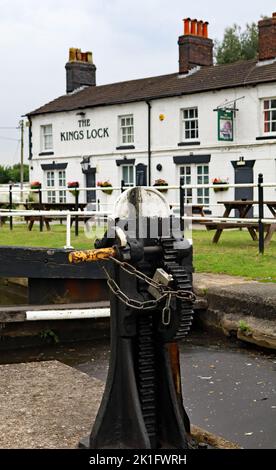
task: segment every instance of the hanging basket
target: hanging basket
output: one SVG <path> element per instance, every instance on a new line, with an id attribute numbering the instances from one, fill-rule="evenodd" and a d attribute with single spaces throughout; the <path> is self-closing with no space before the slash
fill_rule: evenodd
<path id="1" fill-rule="evenodd" d="M 157 190 L 161 192 L 165 193 L 169 190 L 167 189 L 169 188 L 165 187 L 169 185 L 161 185 L 155 184 L 152 186 L 157 186 Z M 160 187 L 163 186 L 162 188 Z"/>
<path id="2" fill-rule="evenodd" d="M 79 194 L 79 190 L 77 189 L 73 189 L 69 190 L 70 193 L 71 194 L 75 197 Z"/>
<path id="3" fill-rule="evenodd" d="M 79 196 L 79 182 L 77 181 L 73 181 L 75 182 L 70 182 L 67 184 L 67 188 L 69 189 L 70 194 L 72 194 L 75 198 L 78 194 Z"/>
<path id="4" fill-rule="evenodd" d="M 213 188 L 214 190 L 214 192 L 220 192 L 227 191 L 229 189 L 227 185 L 228 183 L 212 183 L 215 185 L 215 184 L 220 185 L 221 185 L 225 184 L 226 186 L 225 187 Z"/>
<path id="5" fill-rule="evenodd" d="M 111 195 L 113 191 L 113 189 L 109 189 L 112 187 L 108 187 L 108 186 L 106 187 L 102 187 L 101 190 L 103 192 L 106 194 Z"/>
<path id="6" fill-rule="evenodd" d="M 30 189 L 34 191 L 31 192 L 35 193 L 39 193 L 39 189 L 40 191 L 42 186 L 41 183 L 37 182 L 32 183 L 30 185 Z"/>

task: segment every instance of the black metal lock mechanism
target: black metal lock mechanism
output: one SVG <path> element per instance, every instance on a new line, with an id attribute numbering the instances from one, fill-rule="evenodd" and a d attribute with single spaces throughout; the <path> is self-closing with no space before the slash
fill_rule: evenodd
<path id="1" fill-rule="evenodd" d="M 192 324 L 194 295 L 192 291 L 192 247 L 180 231 L 179 219 L 171 216 L 167 202 L 161 193 L 156 190 L 148 188 L 136 187 L 123 192 L 115 204 L 113 220 L 109 222 L 104 238 L 95 242 L 96 249 L 83 252 L 70 253 L 69 258 L 72 262 L 99 261 L 105 270 L 110 291 L 111 309 L 111 352 L 109 370 L 104 395 L 90 436 L 80 446 L 97 449 L 113 448 L 146 449 L 170 448 L 185 449 L 189 447 L 190 422 L 183 405 L 178 346 L 176 342 L 185 338 Z"/>

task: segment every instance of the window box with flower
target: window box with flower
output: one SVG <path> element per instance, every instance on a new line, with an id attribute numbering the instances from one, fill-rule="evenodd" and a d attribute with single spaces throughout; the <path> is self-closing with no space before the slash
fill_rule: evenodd
<path id="1" fill-rule="evenodd" d="M 153 186 L 159 186 L 158 190 L 161 192 L 167 192 L 168 190 L 167 185 L 168 187 L 168 183 L 163 179 L 160 178 L 156 180 L 155 181 Z"/>
<path id="2" fill-rule="evenodd" d="M 36 190 L 41 189 L 41 183 L 38 181 L 33 181 L 35 182 L 31 182 L 30 185 L 30 189 L 34 189 L 32 190 L 38 189 Z"/>
<path id="3" fill-rule="evenodd" d="M 228 188 L 229 180 L 227 179 L 219 178 L 215 178 L 212 180 L 212 184 L 215 185 L 227 185 L 224 187 L 214 187 L 214 192 L 217 192 L 226 191 L 230 188 Z"/>
<path id="4" fill-rule="evenodd" d="M 30 183 L 30 187 L 31 191 L 28 195 L 26 202 L 37 202 L 41 201 L 42 195 L 41 191 L 42 185 L 39 181 L 34 181 Z"/>
<path id="5" fill-rule="evenodd" d="M 101 187 L 101 190 L 105 193 L 109 195 L 111 195 L 113 191 L 114 190 L 109 188 L 112 188 L 112 184 L 107 180 L 108 181 L 101 181 L 97 182 L 97 187 Z"/>
<path id="6" fill-rule="evenodd" d="M 79 182 L 78 181 L 74 181 L 72 182 L 68 182 L 67 184 L 67 188 L 71 190 L 69 191 L 72 195 L 76 197 L 79 193 L 79 189 L 78 191 L 79 186 Z"/>

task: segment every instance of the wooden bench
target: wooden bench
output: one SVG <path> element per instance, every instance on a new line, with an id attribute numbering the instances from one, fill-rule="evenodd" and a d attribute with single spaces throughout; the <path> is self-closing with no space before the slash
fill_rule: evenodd
<path id="1" fill-rule="evenodd" d="M 25 220 L 28 226 L 28 230 L 31 231 L 33 227 L 35 221 L 39 221 L 42 220 L 42 228 L 44 224 L 45 223 L 47 230 L 47 231 L 51 231 L 50 224 L 50 219 L 44 216 L 25 216 Z"/>
<path id="2" fill-rule="evenodd" d="M 250 234 L 253 241 L 257 241 L 258 239 L 257 233 L 259 227 L 258 222 L 219 222 L 205 221 L 200 222 L 205 225 L 208 231 L 213 230 L 217 230 L 212 240 L 213 244 L 218 242 L 222 233 L 226 229 L 231 229 L 240 228 L 238 229 L 246 228 Z M 265 243 L 268 243 L 270 240 L 269 233 L 271 225 L 269 224 L 264 224 L 264 229 L 267 233 L 265 239 Z"/>

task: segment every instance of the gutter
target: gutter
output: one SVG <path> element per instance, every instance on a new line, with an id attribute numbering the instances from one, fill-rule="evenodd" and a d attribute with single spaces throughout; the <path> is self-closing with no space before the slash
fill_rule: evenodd
<path id="1" fill-rule="evenodd" d="M 151 101 L 146 101 L 146 103 L 148 107 L 148 186 L 151 186 L 151 153 L 152 155 L 151 148 L 151 110 L 152 106 L 150 102 Z"/>
<path id="2" fill-rule="evenodd" d="M 32 150 L 32 121 L 30 115 L 26 116 L 28 117 L 29 127 L 28 126 L 29 138 L 29 160 L 32 160 L 33 155 Z"/>

